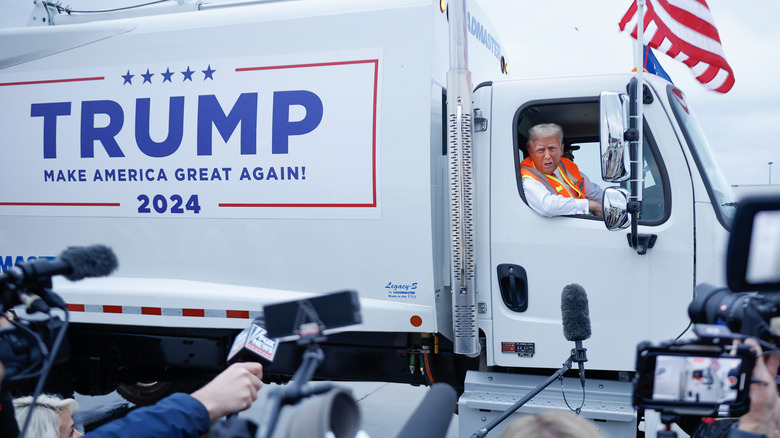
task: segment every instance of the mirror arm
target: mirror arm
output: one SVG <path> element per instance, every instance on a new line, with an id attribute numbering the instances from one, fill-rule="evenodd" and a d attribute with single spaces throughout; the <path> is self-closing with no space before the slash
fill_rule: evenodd
<path id="1" fill-rule="evenodd" d="M 631 217 L 631 231 L 629 234 L 629 243 L 632 248 L 636 249 L 639 254 L 645 254 L 647 250 L 646 246 L 641 244 L 639 240 L 638 231 L 638 215 L 641 205 L 639 201 L 632 200 L 628 202 L 627 209 Z"/>

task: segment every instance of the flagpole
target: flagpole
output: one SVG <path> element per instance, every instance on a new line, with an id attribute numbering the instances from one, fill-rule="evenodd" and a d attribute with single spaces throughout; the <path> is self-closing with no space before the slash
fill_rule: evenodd
<path id="1" fill-rule="evenodd" d="M 635 73 L 636 81 L 635 110 L 631 116 L 634 120 L 633 127 L 636 131 L 637 137 L 632 143 L 632 153 L 630 153 L 631 179 L 631 190 L 629 202 L 629 210 L 632 216 L 631 246 L 644 254 L 639 248 L 640 244 L 638 237 L 638 215 L 641 207 L 643 179 L 643 105 L 644 85 L 643 81 L 644 61 L 644 46 L 643 42 L 644 16 L 646 0 L 637 0 L 637 37 L 635 41 L 634 55 L 636 68 Z"/>
<path id="2" fill-rule="evenodd" d="M 642 189 L 643 177 L 642 173 L 643 155 L 643 101 L 644 87 L 643 83 L 644 61 L 644 44 L 643 40 L 644 16 L 646 4 L 646 0 L 637 0 L 638 12 L 638 20 L 635 56 L 637 85 L 637 109 L 636 113 L 637 121 L 636 125 L 638 133 L 638 139 L 636 144 L 635 159 L 635 163 L 631 163 L 636 166 L 637 173 L 631 176 L 635 177 L 636 190 L 631 192 L 635 200 L 641 202 L 642 198 Z"/>

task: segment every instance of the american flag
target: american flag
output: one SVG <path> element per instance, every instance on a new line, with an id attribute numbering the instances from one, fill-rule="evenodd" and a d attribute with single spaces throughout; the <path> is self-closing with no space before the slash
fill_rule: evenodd
<path id="1" fill-rule="evenodd" d="M 647 7 L 644 16 L 643 39 L 644 44 L 662 51 L 671 57 L 687 65 L 697 80 L 709 89 L 721 93 L 726 93 L 731 89 L 735 81 L 733 72 L 725 58 L 725 54 L 711 14 L 705 0 L 646 0 Z M 619 24 L 621 31 L 625 31 L 630 22 L 631 37 L 637 39 L 637 0 L 635 0 Z"/>
<path id="2" fill-rule="evenodd" d="M 714 358 L 713 358 L 711 362 L 710 367 L 713 371 L 717 371 L 720 369 L 720 365 L 718 359 Z"/>

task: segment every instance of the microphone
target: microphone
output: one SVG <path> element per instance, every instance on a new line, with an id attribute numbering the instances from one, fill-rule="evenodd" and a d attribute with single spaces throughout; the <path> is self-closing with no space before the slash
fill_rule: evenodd
<path id="1" fill-rule="evenodd" d="M 437 383 L 430 387 L 430 388 L 416 410 L 409 418 L 400 432 L 397 436 L 399 438 L 443 438 L 445 437 L 457 404 L 457 400 L 456 392 L 453 387 L 445 383 Z"/>
<path id="2" fill-rule="evenodd" d="M 264 316 L 259 316 L 250 325 L 236 336 L 227 357 L 228 363 L 251 361 L 258 361 L 265 367 L 271 364 L 275 356 L 278 344 L 277 340 L 269 338 L 266 330 Z"/>
<path id="3" fill-rule="evenodd" d="M 575 342 L 575 347 L 572 351 L 572 356 L 579 366 L 579 371 L 581 383 L 584 389 L 585 382 L 584 369 L 584 364 L 587 360 L 586 349 L 582 347 L 582 341 L 591 337 L 591 325 L 589 315 L 588 301 L 586 293 L 581 285 L 574 283 L 564 286 L 561 297 L 561 302 L 562 322 L 564 335 L 567 340 Z"/>
<path id="4" fill-rule="evenodd" d="M 119 266 L 116 256 L 109 247 L 102 245 L 94 245 L 86 247 L 69 247 L 55 260 L 41 259 L 34 261 L 20 263 L 6 271 L 5 275 L 0 278 L 0 283 L 10 277 L 18 283 L 39 282 L 55 275 L 63 275 L 71 281 L 77 281 L 87 277 L 100 277 L 109 275 Z"/>

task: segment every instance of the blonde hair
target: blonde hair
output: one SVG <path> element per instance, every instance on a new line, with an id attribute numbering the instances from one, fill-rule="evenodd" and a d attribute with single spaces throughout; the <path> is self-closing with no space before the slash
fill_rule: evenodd
<path id="1" fill-rule="evenodd" d="M 603 438 L 600 434 L 590 422 L 579 416 L 566 411 L 556 411 L 550 410 L 534 415 L 528 415 L 520 418 L 511 423 L 501 434 L 500 438 Z"/>
<path id="2" fill-rule="evenodd" d="M 562 127 L 554 123 L 546 123 L 544 124 L 538 124 L 529 129 L 529 132 L 527 145 L 529 146 L 537 139 L 542 138 L 553 137 L 557 137 L 561 145 L 563 141 L 563 132 Z"/>
<path id="3" fill-rule="evenodd" d="M 27 431 L 26 435 L 31 437 L 42 438 L 58 438 L 60 425 L 61 425 L 60 414 L 62 410 L 66 410 L 72 415 L 74 411 L 78 408 L 78 403 L 73 399 L 68 398 L 64 399 L 56 395 L 41 394 L 36 401 Z M 14 399 L 13 402 L 16 420 L 20 429 L 24 426 L 32 401 L 32 396 L 27 396 Z"/>

